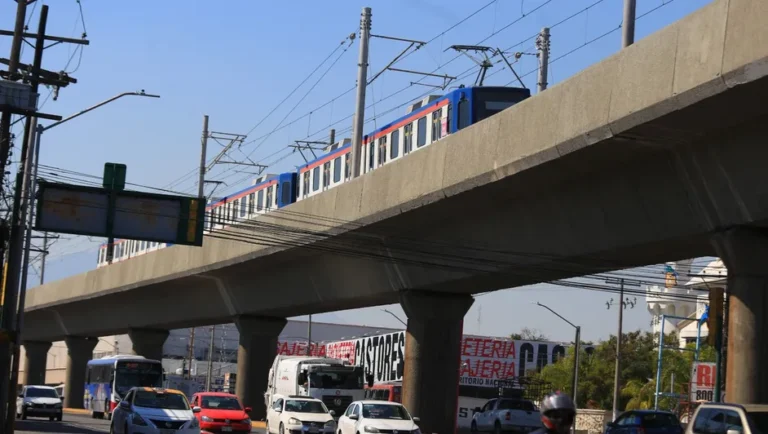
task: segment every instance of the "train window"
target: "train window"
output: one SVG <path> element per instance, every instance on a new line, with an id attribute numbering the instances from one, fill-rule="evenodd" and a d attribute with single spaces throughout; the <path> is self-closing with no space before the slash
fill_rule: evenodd
<path id="1" fill-rule="evenodd" d="M 390 159 L 394 159 L 398 156 L 399 148 L 399 130 L 395 130 L 391 133 L 390 154 Z"/>
<path id="2" fill-rule="evenodd" d="M 310 190 L 310 171 L 306 171 L 303 175 L 303 194 L 305 197 L 309 194 Z"/>
<path id="3" fill-rule="evenodd" d="M 350 162 L 351 154 L 349 151 L 345 156 L 345 179 L 350 179 L 351 175 L 351 166 Z"/>
<path id="4" fill-rule="evenodd" d="M 387 136 L 385 135 L 379 139 L 379 148 L 378 163 L 379 165 L 383 165 L 386 161 L 387 149 Z"/>
<path id="5" fill-rule="evenodd" d="M 247 203 L 246 201 L 247 197 L 243 197 L 240 201 L 240 217 L 244 217 L 246 215 L 247 209 Z"/>
<path id="6" fill-rule="evenodd" d="M 470 124 L 470 118 L 469 103 L 463 94 L 458 104 L 458 129 L 460 130 L 464 128 Z"/>
<path id="7" fill-rule="evenodd" d="M 288 205 L 291 201 L 291 183 L 286 181 L 281 184 L 281 200 L 284 205 Z"/>
<path id="8" fill-rule="evenodd" d="M 136 241 L 129 241 L 129 242 L 131 245 L 131 254 L 135 254 L 137 252 L 138 242 Z"/>
<path id="9" fill-rule="evenodd" d="M 235 200 L 232 204 L 231 208 L 232 212 L 232 219 L 233 221 L 237 220 L 240 201 L 241 200 Z"/>
<path id="10" fill-rule="evenodd" d="M 266 208 L 268 209 L 272 207 L 273 203 L 273 187 L 275 186 L 271 186 L 267 188 L 266 199 Z"/>
<path id="11" fill-rule="evenodd" d="M 341 179 L 341 168 L 342 162 L 341 157 L 337 157 L 334 161 L 334 169 L 333 182 L 338 183 Z"/>
<path id="12" fill-rule="evenodd" d="M 439 109 L 432 113 L 432 133 L 431 140 L 432 142 L 436 141 L 441 138 L 441 121 L 442 109 Z"/>
<path id="13" fill-rule="evenodd" d="M 417 148 L 423 147 L 426 143 L 426 126 L 427 120 L 425 115 L 417 121 Z"/>
<path id="14" fill-rule="evenodd" d="M 248 213 L 249 215 L 254 214 L 255 206 L 255 193 L 250 193 L 248 196 Z"/>
<path id="15" fill-rule="evenodd" d="M 315 191 L 319 190 L 320 185 L 319 180 L 319 167 L 315 167 L 313 170 L 312 178 L 313 176 L 312 185 L 312 190 Z"/>
<path id="16" fill-rule="evenodd" d="M 330 183 L 330 171 L 331 161 L 324 163 L 323 168 L 323 187 L 328 187 Z"/>
<path id="17" fill-rule="evenodd" d="M 373 169 L 375 160 L 374 158 L 375 156 L 375 140 L 371 140 L 368 147 L 369 151 L 369 169 Z"/>
<path id="18" fill-rule="evenodd" d="M 412 134 L 413 125 L 414 124 L 410 123 L 404 126 L 404 155 L 408 154 L 412 149 L 412 140 L 413 132 Z"/>
<path id="19" fill-rule="evenodd" d="M 445 132 L 447 134 L 451 132 L 452 112 L 452 104 L 449 102 L 446 107 L 447 112 L 446 117 L 447 127 Z"/>
<path id="20" fill-rule="evenodd" d="M 257 211 L 259 211 L 263 210 L 263 201 L 264 191 L 263 189 L 258 191 L 257 202 Z"/>

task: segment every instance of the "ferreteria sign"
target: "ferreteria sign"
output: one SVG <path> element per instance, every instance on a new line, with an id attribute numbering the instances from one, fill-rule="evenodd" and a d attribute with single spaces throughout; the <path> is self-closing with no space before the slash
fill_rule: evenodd
<path id="1" fill-rule="evenodd" d="M 461 352 L 460 384 L 485 387 L 498 387 L 517 377 L 522 377 L 531 371 L 539 371 L 545 366 L 556 362 L 566 354 L 566 348 L 563 344 L 551 342 L 523 341 L 501 338 L 470 336 L 462 337 Z M 325 356 L 347 360 L 354 365 L 363 367 L 365 371 L 373 375 L 376 383 L 402 381 L 405 357 L 406 336 L 405 331 L 325 344 Z M 592 352 L 593 346 L 585 347 L 587 352 Z"/>

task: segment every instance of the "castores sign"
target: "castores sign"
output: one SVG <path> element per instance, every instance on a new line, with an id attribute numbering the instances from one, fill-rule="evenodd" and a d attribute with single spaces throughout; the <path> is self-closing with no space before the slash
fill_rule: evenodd
<path id="1" fill-rule="evenodd" d="M 502 381 L 525 376 L 528 371 L 537 371 L 549 364 L 554 363 L 566 355 L 566 345 L 549 342 L 522 341 L 500 338 L 466 336 L 462 337 L 461 352 L 460 385 L 488 387 L 498 387 Z M 363 367 L 367 373 L 373 374 L 375 383 L 402 381 L 405 357 L 405 331 L 393 333 L 350 340 L 334 342 L 312 347 L 312 356 L 346 359 L 354 365 Z M 306 354 L 306 342 L 282 342 L 278 344 L 278 354 L 299 355 Z M 586 352 L 591 352 L 592 347 L 586 347 Z"/>

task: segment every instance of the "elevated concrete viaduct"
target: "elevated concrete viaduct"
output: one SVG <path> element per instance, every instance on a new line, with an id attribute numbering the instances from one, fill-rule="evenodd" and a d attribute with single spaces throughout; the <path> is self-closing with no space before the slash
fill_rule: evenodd
<path id="1" fill-rule="evenodd" d="M 706 255 L 720 254 L 728 266 L 731 292 L 731 336 L 741 336 L 729 342 L 728 398 L 734 402 L 768 402 L 768 376 L 733 365 L 762 366 L 768 363 L 762 320 L 768 316 L 764 263 L 768 260 L 763 234 L 768 226 L 768 30 L 768 2 L 761 0 L 719 0 L 538 95 L 491 118 L 341 186 L 205 240 L 203 248 L 173 247 L 29 290 L 23 339 L 31 343 L 121 333 L 205 325 L 235 320 L 241 329 L 238 393 L 259 417 L 264 414 L 260 397 L 266 383 L 265 360 L 275 355 L 264 348 L 275 338 L 285 317 L 400 302 L 408 315 L 408 353 L 404 397 L 414 414 L 422 417 L 423 432 L 451 432 L 454 419 L 444 413 L 456 405 L 455 392 L 439 388 L 446 376 L 458 371 L 458 345 L 431 345 L 456 336 L 471 294 L 597 272 Z M 447 306 L 446 297 L 456 309 L 437 310 L 428 306 Z M 428 347 L 431 356 L 415 356 Z M 436 359 L 445 365 L 433 371 Z"/>

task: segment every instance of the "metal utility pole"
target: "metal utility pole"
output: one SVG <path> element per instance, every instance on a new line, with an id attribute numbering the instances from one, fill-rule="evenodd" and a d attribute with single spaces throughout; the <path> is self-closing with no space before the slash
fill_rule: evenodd
<path id="1" fill-rule="evenodd" d="M 622 27 L 622 47 L 625 48 L 634 43 L 636 12 L 636 0 L 624 0 L 623 18 Z"/>
<path id="2" fill-rule="evenodd" d="M 311 352 L 312 338 L 311 340 L 312 334 L 312 316 L 310 313 L 308 321 L 307 348 L 307 356 L 312 356 Z"/>
<path id="3" fill-rule="evenodd" d="M 201 156 L 199 173 L 198 190 L 198 197 L 202 199 L 204 196 L 204 190 L 206 167 L 207 141 L 209 133 L 208 132 L 208 122 L 209 118 L 208 115 L 204 115 L 203 120 L 203 129 L 201 143 Z"/>
<path id="4" fill-rule="evenodd" d="M 34 139 L 37 119 L 28 115 L 26 122 L 21 154 L 20 168 L 14 193 L 14 201 L 11 219 L 11 232 L 8 251 L 8 271 L 6 276 L 5 297 L 2 309 L 2 328 L 15 335 L 19 332 L 17 321 L 17 305 L 19 297 L 19 281 L 24 253 L 24 230 L 28 200 L 31 196 L 30 191 L 31 167 L 34 156 L 34 147 L 28 145 Z M 20 342 L 18 337 L 14 336 L 9 346 L 5 346 L 0 354 L 0 412 L 2 432 L 12 434 L 14 428 L 15 406 L 16 384 L 9 382 L 18 375 L 13 372 L 14 365 L 18 368 L 19 348 Z M 39 86 L 39 73 L 42 63 L 48 12 L 48 6 L 43 4 L 36 38 L 33 68 L 31 76 L 31 92 L 37 94 Z"/>
<path id="5" fill-rule="evenodd" d="M 189 380 L 192 376 L 192 365 L 195 355 L 195 327 L 191 328 L 190 327 L 189 350 L 188 358 L 189 356 L 188 373 L 187 377 Z"/>
<path id="6" fill-rule="evenodd" d="M 27 1 L 17 1 L 16 16 L 9 62 L 8 67 L 9 79 L 14 80 L 17 72 L 19 63 L 26 15 Z M 10 111 L 3 111 L 0 120 L 0 174 L 4 174 L 9 152 L 11 136 L 10 132 L 12 115 Z M 2 188 L 2 176 L 0 176 L 0 188 Z M 4 259 L 0 255 L 0 262 Z"/>
<path id="7" fill-rule="evenodd" d="M 633 286 L 640 286 L 640 282 L 629 282 L 622 278 L 620 279 L 607 279 L 605 283 L 618 283 L 620 286 L 618 308 L 618 325 L 616 351 L 615 372 L 614 380 L 613 403 L 613 421 L 619 416 L 619 400 L 621 384 L 621 350 L 623 334 L 623 311 L 628 304 L 633 308 L 637 301 L 624 300 L 624 287 L 626 283 Z M 606 303 L 609 310 L 613 300 Z"/>
<path id="8" fill-rule="evenodd" d="M 206 391 L 210 393 L 212 381 L 213 355 L 214 347 L 215 329 L 215 325 L 212 325 L 210 331 L 210 337 L 208 355 L 208 366 L 206 378 Z M 206 117 L 206 125 L 207 123 L 207 115 Z"/>
<path id="9" fill-rule="evenodd" d="M 537 87 L 537 91 L 541 92 L 547 88 L 549 56 L 550 46 L 550 29 L 547 27 L 543 27 L 536 41 L 536 45 L 538 50 L 538 55 L 539 65 Z"/>
<path id="10" fill-rule="evenodd" d="M 537 301 L 535 304 L 546 309 L 570 325 L 575 328 L 574 357 L 572 379 L 572 384 L 571 393 L 574 404 L 577 408 L 578 378 L 579 359 L 580 347 L 580 326 L 577 326 L 547 306 Z M 575 433 L 575 422 L 572 428 Z"/>
<path id="11" fill-rule="evenodd" d="M 351 148 L 352 174 L 352 178 L 358 177 L 360 173 L 360 156 L 364 123 L 368 60 L 371 23 L 371 7 L 364 7 L 361 16 L 360 29 L 358 70 L 356 100 L 356 109 L 354 118 Z"/>
<path id="12" fill-rule="evenodd" d="M 43 251 L 41 259 L 41 263 L 39 285 L 43 285 L 45 280 L 45 270 L 46 260 L 48 253 L 48 233 L 44 231 L 43 240 Z M 37 142 L 36 145 L 38 149 L 37 155 L 39 155 L 39 142 Z M 36 179 L 36 174 L 35 177 Z"/>

